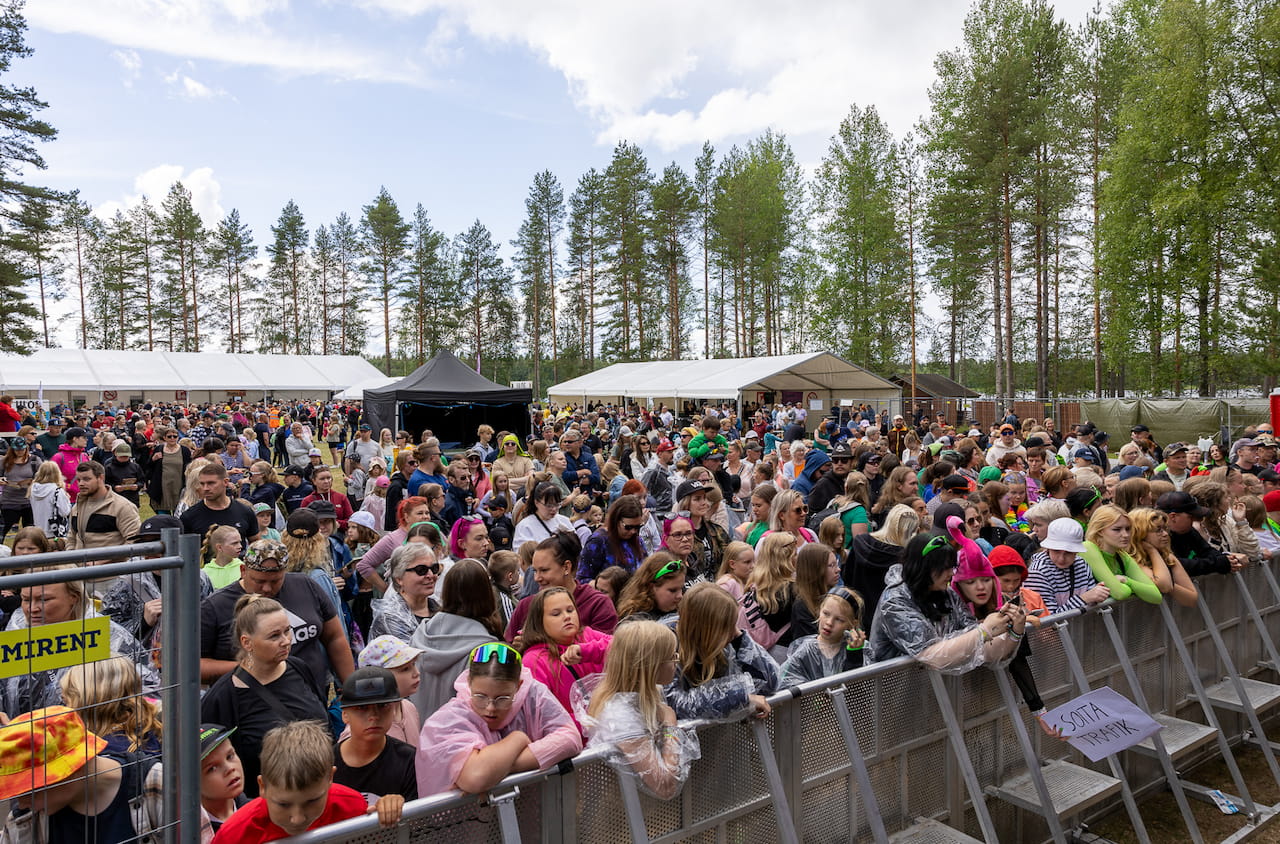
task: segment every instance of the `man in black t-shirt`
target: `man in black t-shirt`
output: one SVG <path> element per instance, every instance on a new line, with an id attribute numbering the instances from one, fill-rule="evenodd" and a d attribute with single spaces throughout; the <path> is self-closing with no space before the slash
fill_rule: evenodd
<path id="1" fill-rule="evenodd" d="M 202 500 L 183 512 L 180 517 L 185 533 L 194 533 L 203 539 L 211 526 L 218 525 L 227 525 L 237 528 L 246 545 L 259 539 L 260 527 L 251 507 L 243 502 L 231 499 L 227 491 L 227 473 L 223 464 L 214 462 L 201 468 L 197 482 L 198 490 Z"/>
<path id="2" fill-rule="evenodd" d="M 340 696 L 343 722 L 347 725 L 350 735 L 340 740 L 336 748 L 334 782 L 361 792 L 370 802 L 387 795 L 401 795 L 406 801 L 418 798 L 414 747 L 386 734 L 401 710 L 401 701 L 395 673 L 377 666 L 357 669 L 344 682 Z"/>
<path id="3" fill-rule="evenodd" d="M 267 560 L 271 565 L 260 570 L 252 568 L 252 549 L 246 557 L 241 579 L 215 592 L 202 602 L 200 623 L 201 681 L 210 684 L 220 676 L 234 669 L 238 644 L 232 641 L 232 626 L 235 604 L 245 594 L 247 584 L 255 593 L 276 599 L 284 608 L 293 632 L 293 644 L 290 655 L 305 661 L 317 680 L 324 683 L 330 669 L 341 679 L 354 671 L 353 660 L 341 619 L 320 586 L 307 575 L 298 573 L 285 573 L 278 560 Z"/>

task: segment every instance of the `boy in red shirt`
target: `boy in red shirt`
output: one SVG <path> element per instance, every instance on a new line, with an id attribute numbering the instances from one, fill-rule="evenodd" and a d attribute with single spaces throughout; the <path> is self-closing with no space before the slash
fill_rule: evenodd
<path id="1" fill-rule="evenodd" d="M 390 827 L 399 822 L 404 802 L 400 795 L 386 795 L 370 808 L 361 794 L 348 787 L 333 783 L 334 763 L 332 735 L 317 721 L 299 721 L 283 725 L 268 732 L 263 741 L 259 782 L 260 795 L 235 812 L 221 827 L 213 839 L 213 844 L 261 844 L 376 811 L 383 826 Z"/>

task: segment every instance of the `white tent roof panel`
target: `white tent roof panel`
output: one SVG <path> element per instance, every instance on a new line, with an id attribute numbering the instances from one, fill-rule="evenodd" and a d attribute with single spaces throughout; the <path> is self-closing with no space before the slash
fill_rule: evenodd
<path id="1" fill-rule="evenodd" d="M 157 391 L 164 390 L 269 392 L 273 391 L 337 392 L 359 381 L 383 377 L 378 369 L 358 356 L 278 355 L 225 354 L 220 352 L 194 353 L 67 349 L 39 349 L 29 356 L 0 355 L 0 387 L 12 391 L 33 392 L 41 388 L 51 391 Z"/>
<path id="2" fill-rule="evenodd" d="M 743 392 L 789 389 L 847 394 L 898 396 L 901 388 L 885 379 L 827 352 L 735 359 L 716 359 L 685 361 L 657 361 L 616 364 L 551 387 L 548 396 L 569 400 L 588 397 L 681 398 L 735 399 Z"/>
<path id="3" fill-rule="evenodd" d="M 342 400 L 362 400 L 365 391 L 382 388 L 403 379 L 402 376 L 377 376 L 379 377 L 366 379 L 355 383 L 340 392 L 335 394 L 334 398 Z"/>

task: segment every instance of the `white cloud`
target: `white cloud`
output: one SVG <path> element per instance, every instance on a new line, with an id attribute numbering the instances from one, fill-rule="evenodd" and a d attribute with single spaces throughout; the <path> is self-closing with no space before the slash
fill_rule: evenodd
<path id="1" fill-rule="evenodd" d="M 74 33 L 93 37 L 124 48 L 153 51 L 185 58 L 214 60 L 231 64 L 264 67 L 290 74 L 309 74 L 420 85 L 430 84 L 424 73 L 410 62 L 380 49 L 378 44 L 352 45 L 340 34 L 301 35 L 309 14 L 304 10 L 293 16 L 285 0 L 40 0 L 24 9 L 29 25 L 57 33 Z"/>
<path id="2" fill-rule="evenodd" d="M 585 3 L 574 0 L 496 0 L 479 4 L 470 0 L 354 0 L 362 7 L 401 17 L 433 14 L 484 40 L 525 47 L 563 75 L 576 104 L 599 121 L 598 141 L 607 144 L 623 138 L 668 149 L 778 128 L 788 134 L 831 133 L 852 104 L 876 104 L 895 132 L 907 132 L 927 107 L 926 91 L 934 77 L 932 61 L 938 52 L 956 46 L 967 6 L 954 0 L 917 0 L 905 3 L 852 3 L 845 0 L 816 0 L 801 4 L 780 4 L 766 0 L 653 0 L 644 4 Z M 1059 11 L 1075 24 L 1093 4 L 1093 0 L 1059 0 Z M 431 46 L 438 51 L 444 29 L 438 22 Z"/>
<path id="3" fill-rule="evenodd" d="M 123 84 L 127 87 L 132 87 L 133 82 L 137 80 L 141 73 L 142 63 L 141 57 L 135 50 L 129 49 L 113 50 L 110 55 L 121 67 L 124 72 Z"/>
<path id="4" fill-rule="evenodd" d="M 203 100 L 214 99 L 227 96 L 227 92 L 222 89 L 215 89 L 193 78 L 180 70 L 176 70 L 164 77 L 165 82 L 173 95 L 183 99 L 194 100 Z"/>
<path id="5" fill-rule="evenodd" d="M 199 167 L 187 172 L 182 165 L 160 164 L 142 173 L 134 179 L 133 192 L 119 199 L 107 200 L 94 208 L 95 215 L 104 220 L 108 220 L 121 210 L 125 211 L 138 204 L 145 195 L 158 211 L 173 184 L 180 181 L 192 193 L 192 205 L 208 228 L 214 226 L 226 215 L 220 201 L 222 188 L 210 167 Z"/>

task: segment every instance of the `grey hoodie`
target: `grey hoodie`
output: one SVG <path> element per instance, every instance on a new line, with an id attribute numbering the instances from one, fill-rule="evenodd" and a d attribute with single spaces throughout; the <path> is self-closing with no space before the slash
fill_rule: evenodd
<path id="1" fill-rule="evenodd" d="M 434 615 L 418 626 L 411 639 L 411 645 L 424 651 L 419 658 L 421 677 L 420 687 L 412 698 L 423 722 L 455 695 L 454 683 L 459 674 L 466 668 L 466 661 L 473 649 L 479 645 L 498 640 L 478 621 L 458 615 L 441 612 Z"/>

